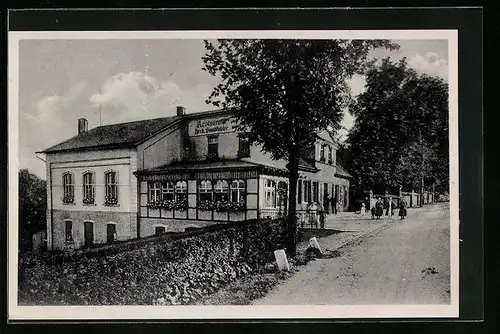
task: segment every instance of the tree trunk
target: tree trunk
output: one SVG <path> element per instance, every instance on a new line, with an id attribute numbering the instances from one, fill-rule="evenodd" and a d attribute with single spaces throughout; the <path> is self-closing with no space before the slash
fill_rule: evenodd
<path id="1" fill-rule="evenodd" d="M 297 217 L 296 213 L 297 205 L 297 197 L 296 199 L 297 192 L 298 172 L 299 158 L 299 154 L 296 152 L 290 152 L 290 158 L 287 167 L 289 174 L 289 186 L 288 209 L 288 235 L 287 252 L 290 257 L 296 256 L 297 230 Z"/>

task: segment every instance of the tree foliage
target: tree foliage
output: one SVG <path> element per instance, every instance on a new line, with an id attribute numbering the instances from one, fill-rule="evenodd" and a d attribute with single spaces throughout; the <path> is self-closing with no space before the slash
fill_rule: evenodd
<path id="1" fill-rule="evenodd" d="M 357 97 L 356 102 L 351 105 L 350 111 L 355 117 L 355 122 L 348 139 L 348 167 L 356 179 L 356 186 L 365 190 L 372 189 L 377 192 L 401 186 L 408 190 L 420 188 L 421 176 L 425 175 L 425 185 L 437 185 L 445 189 L 448 185 L 448 85 L 442 79 L 418 73 L 407 67 L 406 58 L 395 64 L 388 59 L 384 59 L 380 66 L 373 66 L 366 74 L 366 91 Z"/>
<path id="2" fill-rule="evenodd" d="M 23 249 L 29 246 L 31 241 L 31 235 L 46 228 L 46 220 L 47 198 L 46 181 L 31 173 L 27 169 L 23 169 L 18 172 L 19 182 L 19 197 L 18 201 L 19 205 L 19 236 L 20 248 Z"/>
<path id="3" fill-rule="evenodd" d="M 288 161 L 289 181 L 289 221 L 296 220 L 296 185 L 298 176 L 299 158 L 308 156 L 314 144 L 317 132 L 329 126 L 338 131 L 343 115 L 343 111 L 350 103 L 350 90 L 347 81 L 354 74 L 364 72 L 369 64 L 368 54 L 371 49 L 381 47 L 393 49 L 399 47 L 389 41 L 379 40 L 287 40 L 255 39 L 253 40 L 219 40 L 215 42 L 205 41 L 206 54 L 203 58 L 204 70 L 215 76 L 220 76 L 221 82 L 215 86 L 206 102 L 228 109 L 233 107 L 240 122 L 240 130 L 244 130 L 250 141 L 259 145 L 275 159 L 284 159 Z"/>

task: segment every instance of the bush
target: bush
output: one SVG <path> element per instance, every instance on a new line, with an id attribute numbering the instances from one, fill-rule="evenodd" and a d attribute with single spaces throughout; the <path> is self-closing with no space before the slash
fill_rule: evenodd
<path id="1" fill-rule="evenodd" d="M 142 248 L 101 257 L 73 256 L 62 254 L 45 258 L 29 256 L 20 261 L 19 298 L 21 303 L 28 304 L 105 305 L 149 305 L 153 304 L 164 305 L 189 304 L 202 296 L 213 292 L 228 283 L 273 260 L 273 250 L 285 247 L 286 237 L 286 223 L 280 220 L 272 221 L 268 220 L 260 221 L 253 221 L 208 228 L 204 231 L 195 231 L 184 234 L 189 236 L 182 239 L 170 241 L 161 238 L 157 243 L 145 244 Z"/>

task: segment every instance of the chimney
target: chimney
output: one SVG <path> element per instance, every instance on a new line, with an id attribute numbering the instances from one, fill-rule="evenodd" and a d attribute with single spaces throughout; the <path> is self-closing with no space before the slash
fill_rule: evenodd
<path id="1" fill-rule="evenodd" d="M 186 108 L 182 106 L 177 106 L 177 116 L 182 116 L 186 114 Z"/>
<path id="2" fill-rule="evenodd" d="M 83 118 L 79 118 L 81 119 L 78 119 L 78 134 L 80 134 L 88 131 L 88 123 L 87 119 Z"/>

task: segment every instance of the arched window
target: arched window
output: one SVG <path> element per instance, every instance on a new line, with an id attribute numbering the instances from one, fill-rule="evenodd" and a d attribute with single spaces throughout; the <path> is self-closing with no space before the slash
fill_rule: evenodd
<path id="1" fill-rule="evenodd" d="M 95 173 L 91 172 L 85 172 L 83 175 L 83 203 L 86 204 L 94 204 L 95 202 Z"/>
<path id="2" fill-rule="evenodd" d="M 231 184 L 230 201 L 233 202 L 243 202 L 245 199 L 245 182 L 241 180 L 234 180 Z"/>
<path id="3" fill-rule="evenodd" d="M 171 201 L 174 200 L 174 186 L 173 182 L 163 182 L 161 186 L 162 188 L 162 199 L 165 200 Z"/>
<path id="4" fill-rule="evenodd" d="M 114 205 L 118 204 L 118 176 L 117 172 L 113 171 L 109 171 L 105 173 L 105 205 Z"/>
<path id="5" fill-rule="evenodd" d="M 209 180 L 204 180 L 199 183 L 199 202 L 208 201 L 212 201 L 213 199 L 213 195 L 212 182 Z"/>
<path id="6" fill-rule="evenodd" d="M 272 180 L 267 180 L 266 179 L 264 188 L 265 194 L 265 207 L 271 208 L 275 208 L 276 206 L 276 182 Z"/>
<path id="7" fill-rule="evenodd" d="M 214 187 L 214 201 L 227 201 L 228 199 L 228 184 L 226 180 L 217 180 Z"/>
<path id="8" fill-rule="evenodd" d="M 62 177 L 63 185 L 63 203 L 67 204 L 74 203 L 74 175 L 71 173 L 67 172 L 65 173 L 64 173 Z"/>
<path id="9" fill-rule="evenodd" d="M 178 201 L 182 201 L 187 200 L 187 182 L 185 181 L 178 181 L 175 185 L 175 200 Z"/>

